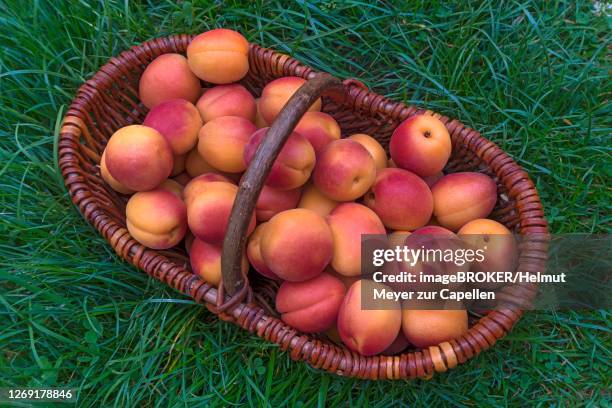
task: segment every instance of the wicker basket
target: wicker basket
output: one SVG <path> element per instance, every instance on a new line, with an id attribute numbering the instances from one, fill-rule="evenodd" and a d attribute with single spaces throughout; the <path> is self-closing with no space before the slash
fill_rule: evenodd
<path id="1" fill-rule="evenodd" d="M 108 138 L 120 127 L 141 122 L 148 111 L 138 99 L 138 81 L 146 65 L 159 55 L 166 53 L 184 53 L 193 36 L 177 35 L 146 42 L 114 57 L 82 86 L 64 118 L 59 141 L 59 165 L 73 201 L 85 217 L 105 238 L 120 256 L 155 278 L 190 296 L 224 320 L 230 321 L 290 352 L 291 359 L 307 361 L 311 366 L 341 375 L 369 379 L 405 379 L 430 376 L 435 372 L 442 372 L 468 360 L 491 346 L 508 332 L 521 316 L 522 310 L 513 309 L 495 310 L 482 317 L 470 316 L 470 330 L 461 337 L 425 349 L 407 352 L 396 356 L 361 356 L 320 336 L 301 334 L 278 319 L 268 305 L 273 301 L 276 286 L 271 282 L 240 275 L 239 256 L 246 240 L 244 232 L 267 172 L 287 136 L 311 103 L 322 93 L 323 109 L 338 121 L 344 135 L 363 133 L 374 135 L 386 148 L 392 131 L 400 122 L 415 114 L 435 115 L 446 125 L 452 137 L 453 153 L 445 172 L 480 171 L 493 177 L 498 185 L 498 203 L 491 217 L 520 234 L 548 234 L 547 225 L 537 191 L 525 171 L 497 146 L 460 122 L 432 112 L 394 102 L 372 92 L 357 80 L 340 81 L 328 74 L 318 73 L 288 56 L 251 44 L 249 55 L 250 70 L 241 83 L 258 96 L 265 84 L 276 78 L 290 75 L 309 79 L 280 114 L 245 175 L 233 211 L 223 249 L 223 284 L 218 290 L 202 280 L 188 269 L 188 258 L 181 248 L 157 252 L 144 247 L 132 238 L 126 228 L 124 211 L 127 198 L 110 189 L 100 178 L 98 164 Z M 541 248 L 523 244 L 520 248 L 519 271 L 543 270 L 547 253 Z"/>

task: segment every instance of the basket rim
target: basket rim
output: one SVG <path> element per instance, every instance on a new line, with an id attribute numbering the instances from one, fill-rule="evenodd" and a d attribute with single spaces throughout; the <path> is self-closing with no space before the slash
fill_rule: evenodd
<path id="1" fill-rule="evenodd" d="M 80 165 L 85 155 L 98 163 L 100 154 L 80 144 L 81 137 L 89 142 L 93 139 L 87 127 L 94 124 L 88 116 L 94 100 L 101 94 L 101 87 L 110 86 L 131 64 L 144 64 L 162 54 L 172 52 L 183 54 L 193 35 L 180 34 L 150 40 L 134 46 L 113 57 L 80 87 L 63 119 L 58 146 L 58 161 L 64 181 L 73 202 L 87 221 L 99 232 L 123 259 L 157 279 L 190 296 L 198 303 L 202 303 L 222 320 L 230 321 L 253 333 L 288 350 L 292 359 L 306 361 L 310 366 L 341 375 L 369 379 L 393 379 L 426 378 L 464 362 L 490 347 L 507 333 L 523 314 L 522 310 L 508 309 L 489 311 L 461 337 L 433 346 L 392 356 L 363 356 L 344 347 L 322 341 L 315 337 L 298 332 L 253 303 L 240 303 L 225 313 L 218 313 L 215 308 L 218 299 L 216 289 L 160 252 L 146 248 L 132 238 L 126 228 L 106 213 L 113 204 L 104 201 L 88 189 L 87 179 L 94 176 Z M 372 116 L 383 114 L 398 122 L 417 114 L 433 115 L 444 122 L 453 139 L 458 138 L 498 176 L 515 199 L 521 234 L 548 234 L 547 224 L 537 190 L 526 172 L 506 153 L 495 144 L 458 121 L 431 111 L 393 101 L 370 90 L 357 79 L 346 79 L 344 83 L 347 107 L 357 108 Z M 272 65 L 279 76 L 292 75 L 309 79 L 318 72 L 291 57 L 251 43 L 249 49 L 249 60 L 264 61 Z M 541 251 L 522 253 L 525 257 L 523 265 L 531 268 L 545 264 L 546 258 Z M 252 68 L 256 71 L 263 68 L 253 64 Z"/>

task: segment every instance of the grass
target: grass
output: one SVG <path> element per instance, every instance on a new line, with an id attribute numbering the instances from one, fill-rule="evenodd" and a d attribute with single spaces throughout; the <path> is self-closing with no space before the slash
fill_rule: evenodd
<path id="1" fill-rule="evenodd" d="M 335 377 L 293 362 L 278 348 L 214 318 L 209 312 L 122 262 L 71 205 L 55 160 L 59 123 L 79 85 L 93 74 L 111 56 L 143 40 L 173 33 L 197 33 L 218 25 L 238 29 L 251 40 L 290 54 L 306 63 L 341 77 L 356 77 L 380 93 L 453 116 L 478 129 L 512 155 L 529 173 L 540 191 L 552 232 L 610 232 L 610 114 L 609 47 L 612 22 L 593 2 L 525 1 L 444 2 L 440 1 L 383 2 L 347 1 L 296 1 L 288 5 L 270 1 L 229 1 L 225 2 L 33 1 L 0 0 L 0 357 L 0 387 L 70 387 L 78 390 L 78 406 L 216 406 L 239 405 L 270 406 L 357 405 L 361 406 L 418 405 L 498 406 L 603 405 L 610 404 L 610 314 L 607 310 L 529 313 L 503 341 L 462 367 L 428 381 L 372 382 Z"/>

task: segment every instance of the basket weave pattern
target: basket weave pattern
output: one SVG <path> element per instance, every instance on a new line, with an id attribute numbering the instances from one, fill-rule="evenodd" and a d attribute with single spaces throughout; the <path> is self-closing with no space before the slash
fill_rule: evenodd
<path id="1" fill-rule="evenodd" d="M 83 215 L 104 237 L 121 257 L 153 277 L 190 296 L 224 320 L 228 320 L 290 352 L 291 359 L 307 361 L 311 366 L 342 375 L 370 379 L 404 379 L 429 376 L 456 366 L 492 346 L 509 331 L 521 316 L 522 311 L 510 309 L 492 311 L 480 318 L 470 317 L 470 329 L 466 334 L 448 342 L 395 356 L 364 357 L 318 336 L 301 334 L 276 318 L 266 303 L 272 301 L 276 285 L 256 278 L 251 284 L 254 295 L 251 302 L 235 301 L 236 305 L 221 313 L 216 310 L 218 291 L 189 270 L 187 254 L 180 248 L 157 252 L 144 247 L 131 237 L 125 226 L 125 207 L 127 199 L 107 186 L 99 175 L 98 163 L 107 141 L 116 129 L 130 124 L 141 123 L 147 112 L 138 97 L 138 81 L 147 64 L 163 53 L 184 53 L 192 36 L 177 35 L 146 42 L 114 57 L 80 88 L 63 121 L 59 144 L 59 165 L 72 199 Z M 548 234 L 547 225 L 537 191 L 525 171 L 497 146 L 458 121 L 435 113 L 391 101 L 370 91 L 357 80 L 345 80 L 343 100 L 324 97 L 323 109 L 337 120 L 344 135 L 363 133 L 374 135 L 386 148 L 394 128 L 402 121 L 415 114 L 435 115 L 444 123 L 451 134 L 453 153 L 445 172 L 480 171 L 494 178 L 498 186 L 498 203 L 491 217 L 518 234 Z M 276 78 L 289 75 L 311 79 L 316 72 L 292 58 L 252 44 L 249 55 L 250 71 L 241 83 L 257 96 L 266 84 Z M 520 247 L 518 271 L 541 271 L 546 261 L 545 250 L 527 245 Z"/>

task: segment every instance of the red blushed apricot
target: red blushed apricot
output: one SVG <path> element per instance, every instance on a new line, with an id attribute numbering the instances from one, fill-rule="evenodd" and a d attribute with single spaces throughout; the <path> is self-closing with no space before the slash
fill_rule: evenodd
<path id="1" fill-rule="evenodd" d="M 182 199 L 183 195 L 183 186 L 176 181 L 172 179 L 167 179 L 158 186 L 157 189 L 160 189 L 168 191 L 172 193 L 179 198 Z"/>
<path id="2" fill-rule="evenodd" d="M 251 136 L 257 129 L 249 120 L 236 116 L 224 116 L 212 120 L 206 123 L 201 129 L 199 133 L 198 151 L 203 159 L 214 167 L 224 172 L 235 173 L 244 171 L 246 168 L 243 158 L 245 147 Z"/>
<path id="3" fill-rule="evenodd" d="M 260 244 L 263 231 L 267 224 L 265 222 L 258 225 L 250 236 L 247 247 L 247 256 L 249 261 L 255 270 L 262 275 L 270 279 L 277 280 L 281 279 L 267 266 L 262 257 Z"/>
<path id="4" fill-rule="evenodd" d="M 203 241 L 196 238 L 191 245 L 190 256 L 190 260 L 192 271 L 199 276 L 205 281 L 216 287 L 218 287 L 222 279 L 221 270 L 221 262 L 222 248 Z M 241 267 L 244 274 L 248 271 L 248 262 L 245 255 L 242 258 Z"/>
<path id="5" fill-rule="evenodd" d="M 364 199 L 365 204 L 370 208 L 375 211 L 387 228 L 399 230 L 406 230 L 410 231 L 425 225 L 430 219 L 433 209 L 433 201 L 431 191 L 425 182 L 415 174 L 405 170 L 394 168 L 387 168 L 379 171 L 374 184 Z"/>
<path id="6" fill-rule="evenodd" d="M 348 291 L 339 310 L 337 325 L 342 342 L 349 348 L 365 356 L 375 355 L 387 349 L 395 340 L 400 330 L 402 317 L 399 305 L 383 310 L 375 310 L 363 309 L 361 300 L 363 280 L 359 280 L 352 285 Z M 367 284 L 373 287 L 390 290 L 386 286 L 369 281 Z"/>
<path id="7" fill-rule="evenodd" d="M 314 149 L 317 157 L 318 157 L 321 151 L 332 141 L 340 139 L 341 135 L 341 130 L 338 124 L 333 117 L 325 113 L 316 111 L 306 112 L 300 120 L 294 130 L 296 132 L 305 137 L 310 142 Z"/>
<path id="8" fill-rule="evenodd" d="M 271 270 L 282 279 L 294 282 L 308 280 L 320 274 L 330 262 L 333 254 L 333 238 L 330 228 L 322 217 L 312 211 L 303 209 L 292 209 L 280 213 L 272 217 L 263 231 L 260 244 L 263 259 Z"/>
<path id="9" fill-rule="evenodd" d="M 237 84 L 232 84 L 228 85 L 222 85 L 211 88 L 205 91 L 196 104 L 202 118 L 205 123 L 217 118 L 225 116 L 236 116 L 244 118 L 252 122 L 255 120 L 256 110 L 255 99 L 247 89 L 241 85 Z"/>
<path id="10" fill-rule="evenodd" d="M 244 77 L 249 70 L 248 53 L 249 45 L 247 40 L 239 33 L 232 30 L 220 28 L 205 32 L 195 37 L 190 43 L 187 48 L 187 59 L 190 68 L 197 77 L 211 83 L 218 84 L 226 84 L 238 81 Z"/>
<path id="11" fill-rule="evenodd" d="M 155 58 L 145 69 L 139 81 L 139 98 L 146 107 L 150 109 L 162 102 L 174 99 L 183 99 L 194 104 L 199 97 L 201 88 L 199 79 L 192 73 L 188 65 L 186 58 L 180 54 L 168 53 Z"/>
<path id="12" fill-rule="evenodd" d="M 355 140 L 363 146 L 372 156 L 374 160 L 376 167 L 377 171 L 381 169 L 386 168 L 388 163 L 387 155 L 383 147 L 377 140 L 370 136 L 366 134 L 354 134 L 349 137 L 349 139 Z"/>
<path id="13" fill-rule="evenodd" d="M 197 141 L 198 132 L 202 126 L 202 120 L 198 111 L 192 103 L 181 99 L 174 99 L 160 103 L 150 110 L 144 120 L 143 125 L 153 128 L 163 135 L 169 143 L 175 155 L 180 155 L 188 153 L 195 145 Z"/>
<path id="14" fill-rule="evenodd" d="M 194 235 L 199 239 L 214 245 L 221 246 L 223 242 L 227 229 L 230 213 L 239 187 L 226 182 L 210 182 L 205 184 L 196 196 L 187 200 L 187 218 L 189 227 Z M 255 227 L 255 216 L 253 215 L 248 228 L 247 235 L 251 233 Z"/>
<path id="15" fill-rule="evenodd" d="M 340 204 L 340 203 L 329 198 L 319 191 L 313 183 L 308 183 L 304 188 L 298 207 L 308 209 L 313 211 L 324 217 L 328 215 L 332 210 Z"/>
<path id="16" fill-rule="evenodd" d="M 109 173 L 105 163 L 105 150 L 101 157 L 99 167 L 100 165 L 100 173 L 103 180 L 114 190 L 120 193 L 125 194 L 133 194 L 135 190 L 132 190 L 123 185 L 119 182 Z"/>
<path id="17" fill-rule="evenodd" d="M 489 177 L 483 174 L 475 172 L 463 172 L 449 174 L 440 179 L 432 188 L 434 207 L 433 213 L 438 221 L 442 226 L 455 231 L 470 221 L 481 218 L 485 218 L 492 212 L 497 200 L 497 188 L 495 182 Z"/>
<path id="18" fill-rule="evenodd" d="M 428 225 L 417 229 L 411 234 L 424 235 L 428 235 L 446 237 L 455 237 L 455 234 L 450 230 L 440 226 L 432 225 Z"/>
<path id="19" fill-rule="evenodd" d="M 449 160 L 452 146 L 449 133 L 444 124 L 437 118 L 427 115 L 416 115 L 407 119 L 397 127 L 392 136 L 389 145 L 391 157 L 398 167 L 408 170 L 422 177 L 435 175 L 441 171 Z"/>
<path id="20" fill-rule="evenodd" d="M 173 168 L 171 172 L 171 177 L 173 177 L 177 176 L 182 173 L 185 172 L 185 168 L 186 154 L 181 154 L 183 155 L 174 155 Z"/>
<path id="21" fill-rule="evenodd" d="M 375 212 L 363 205 L 355 203 L 343 203 L 338 206 L 327 216 L 327 220 L 332 232 L 334 243 L 334 250 L 331 265 L 335 271 L 343 275 L 350 276 L 358 276 L 361 272 L 361 238 L 362 234 L 377 234 L 386 235 L 385 227 Z"/>
<path id="22" fill-rule="evenodd" d="M 261 114 L 261 112 L 259 106 L 259 98 L 257 98 L 256 100 L 255 98 L 256 106 L 256 114 L 255 116 L 254 123 L 258 129 L 271 126 L 265 121 L 265 120 Z"/>
<path id="23" fill-rule="evenodd" d="M 289 137 L 275 160 L 271 170 L 266 180 L 266 184 L 274 188 L 285 190 L 295 189 L 303 185 L 309 178 L 315 165 L 316 158 L 314 150 L 308 141 L 304 137 L 297 133 L 293 132 Z M 244 149 L 244 163 L 247 167 L 251 162 L 257 149 L 265 137 L 269 128 L 263 128 L 256 131 L 251 137 Z"/>
<path id="24" fill-rule="evenodd" d="M 283 211 L 296 208 L 300 198 L 301 192 L 300 188 L 289 190 L 281 190 L 265 185 L 264 185 L 258 198 L 256 205 L 256 217 L 258 222 L 267 221 L 275 215 Z"/>
<path id="25" fill-rule="evenodd" d="M 464 243 L 451 231 L 443 227 L 430 225 L 419 228 L 406 238 L 405 245 L 414 249 L 423 248 L 426 250 L 456 251 L 465 247 Z M 449 261 L 445 262 L 438 259 L 436 260 L 432 259 L 429 261 L 419 261 L 414 265 L 404 264 L 404 270 L 410 272 L 417 273 L 422 272 L 429 275 L 450 275 L 455 274 L 460 270 L 468 270 L 469 263 L 462 264 Z M 416 285 L 412 285 L 414 289 L 421 290 L 438 290 L 442 287 L 437 284 L 432 284 L 420 283 Z M 463 285 L 460 283 L 451 283 L 447 286 L 451 289 L 458 289 Z"/>
<path id="26" fill-rule="evenodd" d="M 468 318 L 466 310 L 403 310 L 402 315 L 402 329 L 403 333 L 410 343 L 417 347 L 423 348 L 439 344 L 457 337 L 467 332 L 468 328 Z"/>
<path id="27" fill-rule="evenodd" d="M 469 222 L 464 225 L 458 232 L 459 235 L 470 235 L 474 234 L 493 235 L 512 235 L 511 231 L 504 225 L 496 221 L 489 219 L 477 219 Z"/>
<path id="28" fill-rule="evenodd" d="M 131 125 L 122 128 L 115 132 L 109 140 L 105 152 L 105 164 L 110 174 L 120 183 L 131 190 L 144 191 L 155 188 L 170 175 L 173 167 L 173 157 L 172 150 L 166 139 L 155 129 L 140 125 Z"/>
<path id="29" fill-rule="evenodd" d="M 176 181 L 184 187 L 187 185 L 192 178 L 185 172 L 183 172 L 172 178 Z"/>
<path id="30" fill-rule="evenodd" d="M 459 229 L 458 234 L 464 242 L 472 248 L 484 250 L 484 260 L 481 262 L 473 262 L 470 271 L 499 272 L 503 272 L 507 271 L 512 272 L 516 270 L 518 258 L 517 243 L 511 231 L 502 224 L 496 221 L 488 219 L 476 219 L 467 223 Z M 482 285 L 481 283 L 480 287 L 493 288 L 500 286 L 498 283 L 493 282 Z"/>
<path id="31" fill-rule="evenodd" d="M 241 173 L 231 173 L 223 172 L 219 170 L 212 166 L 202 158 L 196 147 L 188 153 L 186 159 L 185 165 L 185 169 L 187 173 L 190 177 L 196 177 L 203 174 L 208 173 L 214 173 L 222 175 L 228 179 L 233 183 L 235 183 L 241 178 Z"/>
<path id="32" fill-rule="evenodd" d="M 316 164 L 313 176 L 313 181 L 316 187 L 325 195 L 335 201 L 352 201 L 366 193 L 376 178 L 376 169 L 374 160 L 368 151 L 356 141 L 347 139 L 332 141 L 321 153 Z"/>
<path id="33" fill-rule="evenodd" d="M 230 184 L 235 185 L 233 182 L 224 176 L 216 173 L 204 173 L 190 180 L 190 181 L 185 187 L 183 191 L 183 195 L 187 204 L 196 197 L 197 197 L 204 187 L 206 183 L 215 182 L 226 182 Z"/>
<path id="34" fill-rule="evenodd" d="M 276 79 L 268 83 L 263 90 L 259 102 L 259 109 L 262 116 L 266 122 L 270 124 L 274 122 L 278 114 L 288 101 L 293 94 L 307 81 L 302 78 L 291 76 L 287 76 Z M 321 99 L 319 98 L 309 107 L 308 111 L 320 111 L 321 107 Z"/>
<path id="35" fill-rule="evenodd" d="M 162 188 L 134 194 L 127 203 L 126 210 L 126 222 L 128 231 L 140 243 L 152 249 L 165 249 L 173 247 L 182 240 L 187 230 L 185 203 L 173 193 Z"/>
<path id="36" fill-rule="evenodd" d="M 283 282 L 279 288 L 276 298 L 276 309 L 281 315 L 281 319 L 290 326 L 304 333 L 315 333 L 327 330 L 334 326 L 338 313 L 339 308 L 345 295 L 345 288 L 341 281 L 331 275 L 323 273 L 311 279 L 301 282 Z"/>

